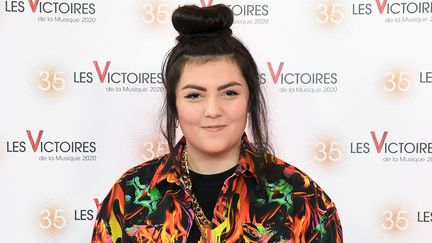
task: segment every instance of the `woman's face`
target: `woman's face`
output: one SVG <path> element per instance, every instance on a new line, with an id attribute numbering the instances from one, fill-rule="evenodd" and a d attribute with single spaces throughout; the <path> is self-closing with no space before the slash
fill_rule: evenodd
<path id="1" fill-rule="evenodd" d="M 192 149 L 197 152 L 206 154 L 210 156 L 216 156 L 239 148 L 240 140 L 245 128 L 247 120 L 249 93 L 247 84 L 237 64 L 233 60 L 222 58 L 203 63 L 189 62 L 185 64 L 182 74 L 176 88 L 176 105 L 178 113 L 178 118 L 181 129 L 187 141 L 188 149 Z"/>

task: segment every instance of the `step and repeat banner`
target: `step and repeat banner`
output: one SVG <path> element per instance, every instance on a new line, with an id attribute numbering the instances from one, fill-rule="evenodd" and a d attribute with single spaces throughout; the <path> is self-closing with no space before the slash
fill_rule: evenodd
<path id="1" fill-rule="evenodd" d="M 220 3 L 228 4 L 235 14 L 234 34 L 250 48 L 260 69 L 260 80 L 267 97 L 272 140 L 277 156 L 303 170 L 323 188 L 337 204 L 346 242 L 431 242 L 432 218 L 432 112 L 432 50 L 430 44 L 432 25 L 432 2 L 419 0 L 329 0 L 295 1 L 251 0 L 246 1 L 192 0 L 187 1 L 161 0 L 0 0 L 0 130 L 1 242 L 89 242 L 98 206 L 119 176 L 129 168 L 167 152 L 167 145 L 160 134 L 158 121 L 164 92 L 160 71 L 163 57 L 175 43 L 176 34 L 170 22 L 171 13 L 178 5 L 193 4 L 204 6 Z"/>

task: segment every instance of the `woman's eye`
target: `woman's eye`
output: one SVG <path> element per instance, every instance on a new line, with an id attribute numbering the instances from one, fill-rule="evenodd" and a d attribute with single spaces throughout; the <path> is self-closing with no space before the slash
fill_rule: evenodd
<path id="1" fill-rule="evenodd" d="M 230 91 L 226 91 L 225 94 L 225 95 L 230 96 L 235 96 L 239 94 L 238 92 L 229 90 Z"/>
<path id="2" fill-rule="evenodd" d="M 188 99 L 196 99 L 201 97 L 202 96 L 198 93 L 193 93 L 186 95 L 185 98 Z"/>

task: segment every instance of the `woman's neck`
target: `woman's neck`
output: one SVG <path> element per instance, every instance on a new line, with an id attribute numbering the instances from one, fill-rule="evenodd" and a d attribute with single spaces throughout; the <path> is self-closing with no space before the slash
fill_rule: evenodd
<path id="1" fill-rule="evenodd" d="M 189 169 L 197 173 L 202 174 L 216 174 L 228 170 L 238 164 L 240 155 L 240 140 L 239 143 L 231 149 L 225 152 L 218 154 L 209 154 L 203 153 L 195 148 L 188 145 L 187 147 L 188 157 L 188 165 Z"/>

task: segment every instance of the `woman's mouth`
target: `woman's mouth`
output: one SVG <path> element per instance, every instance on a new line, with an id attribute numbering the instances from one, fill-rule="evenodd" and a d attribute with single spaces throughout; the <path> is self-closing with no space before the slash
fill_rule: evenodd
<path id="1" fill-rule="evenodd" d="M 203 128 L 208 131 L 211 132 L 217 132 L 223 130 L 223 128 L 226 126 L 224 125 L 214 125 L 210 126 L 204 126 Z"/>

